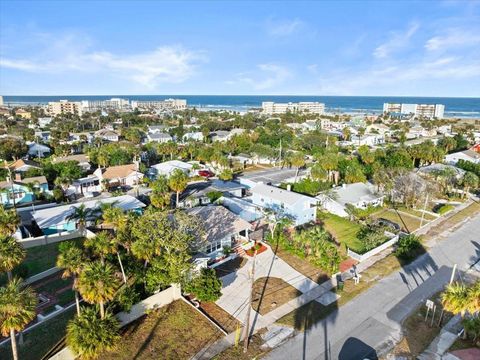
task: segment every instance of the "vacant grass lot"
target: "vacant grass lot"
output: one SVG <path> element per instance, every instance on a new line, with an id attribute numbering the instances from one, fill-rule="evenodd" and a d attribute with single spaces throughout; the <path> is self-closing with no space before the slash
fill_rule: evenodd
<path id="1" fill-rule="evenodd" d="M 377 219 L 378 218 L 383 218 L 392 221 L 396 223 L 401 227 L 402 231 L 409 233 L 419 228 L 420 227 L 421 219 L 415 216 L 409 215 L 405 213 L 401 213 L 397 211 L 392 209 L 388 209 L 374 214 L 373 218 Z M 424 226 L 429 220 L 424 219 Z"/>
<path id="2" fill-rule="evenodd" d="M 189 359 L 205 346 L 223 335 L 200 314 L 183 301 L 179 300 L 150 313 L 146 316 L 128 325 L 124 330 L 123 336 L 115 351 L 102 354 L 98 358 L 103 360 L 160 359 L 169 359 L 174 360 Z"/>
<path id="3" fill-rule="evenodd" d="M 361 227 L 358 223 L 353 222 L 348 219 L 340 217 L 339 216 L 327 213 L 319 213 L 318 219 L 322 221 L 324 227 L 328 232 L 332 234 L 336 242 L 343 244 L 354 251 L 360 253 L 364 252 L 364 247 L 361 241 L 357 238 L 357 234 Z"/>

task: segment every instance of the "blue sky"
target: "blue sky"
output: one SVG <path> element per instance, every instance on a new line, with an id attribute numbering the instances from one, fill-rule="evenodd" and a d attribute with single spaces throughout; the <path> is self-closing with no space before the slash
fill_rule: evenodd
<path id="1" fill-rule="evenodd" d="M 141 1 L 18 1 L 0 0 L 0 95 L 187 94 L 384 95 L 438 96 L 480 96 L 480 1 L 369 1 L 303 2 L 261 1 L 169 2 Z"/>

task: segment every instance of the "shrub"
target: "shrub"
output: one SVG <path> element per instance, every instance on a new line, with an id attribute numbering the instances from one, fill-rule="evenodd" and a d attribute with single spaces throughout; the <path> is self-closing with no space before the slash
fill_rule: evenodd
<path id="1" fill-rule="evenodd" d="M 416 255 L 416 250 L 422 247 L 419 237 L 413 234 L 411 234 L 404 236 L 400 237 L 398 241 L 396 246 L 395 255 L 399 258 L 403 260 L 408 260 L 413 259 Z"/>
<path id="2" fill-rule="evenodd" d="M 366 219 L 372 214 L 378 211 L 383 207 L 379 206 L 374 206 L 370 205 L 365 209 L 357 208 L 350 204 L 346 204 L 347 212 L 352 215 L 356 218 L 361 220 L 365 220 Z"/>
<path id="3" fill-rule="evenodd" d="M 443 215 L 448 212 L 454 209 L 454 206 L 449 204 L 445 204 L 440 206 L 436 209 L 436 212 L 441 215 Z"/>
<path id="4" fill-rule="evenodd" d="M 219 299 L 222 294 L 221 292 L 222 284 L 213 269 L 203 268 L 201 271 L 200 275 L 193 279 L 186 287 L 186 291 L 190 292 L 195 295 L 198 300 L 208 302 L 213 302 Z"/>
<path id="5" fill-rule="evenodd" d="M 211 203 L 215 202 L 217 200 L 224 195 L 223 194 L 223 193 L 219 191 L 211 191 L 206 194 L 206 195 Z"/>
<path id="6" fill-rule="evenodd" d="M 388 239 L 385 235 L 385 231 L 383 227 L 375 226 L 369 225 L 371 226 L 365 226 L 360 229 L 357 234 L 357 237 L 363 244 L 365 252 L 369 251 L 380 245 Z"/>
<path id="7" fill-rule="evenodd" d="M 223 248 L 223 253 L 225 256 L 229 256 L 232 252 L 232 248 L 230 246 L 226 245 L 224 245 Z"/>

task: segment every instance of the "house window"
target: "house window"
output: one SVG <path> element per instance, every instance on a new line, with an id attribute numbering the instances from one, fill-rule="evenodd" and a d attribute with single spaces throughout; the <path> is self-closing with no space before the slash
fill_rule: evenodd
<path id="1" fill-rule="evenodd" d="M 206 253 L 209 254 L 221 249 L 222 247 L 222 242 L 220 241 L 215 241 L 206 246 Z"/>

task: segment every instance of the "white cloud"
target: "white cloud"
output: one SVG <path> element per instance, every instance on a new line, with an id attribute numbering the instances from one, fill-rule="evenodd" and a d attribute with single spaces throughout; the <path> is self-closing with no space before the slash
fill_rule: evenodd
<path id="1" fill-rule="evenodd" d="M 390 54 L 408 46 L 411 37 L 416 33 L 420 26 L 418 23 L 411 23 L 408 27 L 404 32 L 399 32 L 395 31 L 390 33 L 390 38 L 384 43 L 379 46 L 374 50 L 373 55 L 377 58 L 387 58 Z"/>
<path id="2" fill-rule="evenodd" d="M 286 67 L 273 63 L 257 64 L 257 70 L 237 74 L 236 79 L 228 81 L 225 83 L 232 85 L 240 83 L 249 84 L 254 90 L 263 90 L 272 89 L 275 87 L 280 85 L 290 78 L 292 74 Z"/>
<path id="3" fill-rule="evenodd" d="M 450 29 L 443 35 L 439 36 L 435 36 L 431 38 L 427 41 L 425 45 L 425 49 L 432 51 L 443 51 L 447 50 L 451 48 L 457 48 L 478 45 L 476 44 L 480 44 L 480 32 L 473 32 L 469 30 L 461 29 Z"/>
<path id="4" fill-rule="evenodd" d="M 47 47 L 27 57 L 12 58 L 0 56 L 0 67 L 35 73 L 50 73 L 54 74 L 71 71 L 89 73 L 102 73 L 102 75 L 108 75 L 130 80 L 147 88 L 153 89 L 162 83 L 178 83 L 183 82 L 194 75 L 196 66 L 207 59 L 202 52 L 189 50 L 179 45 L 171 46 L 160 46 L 153 50 L 132 54 L 117 54 L 107 51 L 95 51 L 90 49 L 89 42 L 74 36 L 70 34 L 51 42 L 51 36 L 43 34 L 39 36 L 44 38 Z"/>
<path id="5" fill-rule="evenodd" d="M 287 36 L 292 34 L 299 30 L 304 24 L 304 22 L 297 18 L 288 20 L 278 20 L 271 18 L 267 20 L 267 31 L 270 35 L 275 36 Z"/>

